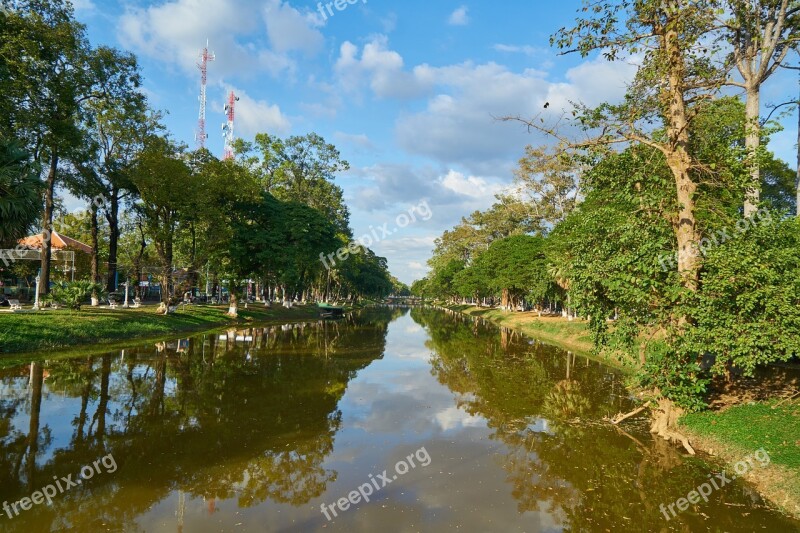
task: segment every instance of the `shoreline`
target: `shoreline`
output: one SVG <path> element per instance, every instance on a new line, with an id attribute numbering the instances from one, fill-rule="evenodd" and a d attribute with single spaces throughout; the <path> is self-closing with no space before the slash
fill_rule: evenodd
<path id="1" fill-rule="evenodd" d="M 486 319 L 496 325 L 516 330 L 531 338 L 580 355 L 602 363 L 630 375 L 631 369 L 620 361 L 592 353 L 594 348 L 586 322 L 579 319 L 568 321 L 558 317 L 539 317 L 537 313 L 531 312 L 512 312 L 491 308 L 483 308 L 472 305 L 451 305 L 441 307 L 467 316 Z"/>
<path id="2" fill-rule="evenodd" d="M 296 306 L 290 310 L 280 306 L 269 308 L 253 305 L 248 309 L 240 308 L 237 320 L 226 316 L 227 306 L 197 305 L 169 315 L 155 314 L 156 306 L 146 306 L 139 309 L 116 309 L 84 307 L 81 311 L 58 310 L 35 313 L 0 313 L 0 366 L 7 366 L 31 357 L 52 356 L 55 351 L 60 355 L 72 355 L 81 350 L 104 351 L 131 341 L 138 342 L 160 339 L 167 335 L 182 333 L 199 333 L 227 327 L 236 327 L 254 323 L 266 323 L 274 321 L 293 321 L 317 318 L 317 309 L 312 306 Z"/>
<path id="3" fill-rule="evenodd" d="M 483 318 L 499 326 L 515 329 L 528 336 L 566 350 L 574 351 L 627 373 L 631 372 L 631 368 L 605 357 L 599 357 L 592 354 L 593 345 L 589 339 L 582 338 L 581 327 L 588 338 L 589 333 L 584 322 L 577 320 L 570 322 L 560 318 L 539 317 L 534 313 L 514 313 L 491 308 L 481 308 L 470 305 L 450 305 L 443 308 L 469 316 Z M 764 471 L 750 472 L 743 477 L 769 504 L 788 516 L 800 521 L 800 467 L 789 466 L 782 464 L 769 464 L 769 475 L 765 475 Z M 697 450 L 712 459 L 724 463 L 728 469 L 753 451 L 735 443 L 732 437 L 727 435 L 715 418 L 725 417 L 724 412 L 703 412 L 702 416 L 713 419 L 692 422 L 694 427 L 702 427 L 701 431 L 688 426 L 686 416 L 679 421 L 681 431 L 685 433 Z M 760 418 L 748 416 L 747 421 L 756 433 L 766 434 L 766 423 Z M 790 428 L 797 425 L 796 415 L 779 415 L 786 421 L 785 427 Z M 796 441 L 795 446 L 800 448 L 800 440 Z"/>

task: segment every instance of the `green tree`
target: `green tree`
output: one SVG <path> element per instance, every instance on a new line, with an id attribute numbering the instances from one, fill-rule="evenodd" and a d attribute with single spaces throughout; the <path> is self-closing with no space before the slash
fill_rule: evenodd
<path id="1" fill-rule="evenodd" d="M 35 160 L 46 166 L 44 213 L 42 219 L 43 245 L 41 264 L 42 275 L 41 292 L 46 293 L 49 286 L 51 247 L 49 236 L 55 203 L 54 196 L 62 160 L 71 159 L 80 151 L 84 140 L 79 127 L 85 105 L 90 101 L 108 99 L 139 84 L 139 77 L 134 56 L 106 47 L 92 48 L 87 40 L 85 27 L 76 21 L 71 3 L 52 0 L 23 0 L 15 2 L 3 0 L 4 11 L 0 16 L 0 71 L 7 74 L 2 81 L 4 114 L 0 129 L 6 136 L 15 135 L 23 141 Z"/>
<path id="2" fill-rule="evenodd" d="M 26 236 L 34 225 L 41 206 L 41 183 L 39 179 L 37 166 L 30 160 L 30 156 L 15 142 L 3 140 L 0 144 L 0 247 L 13 247 L 18 240 Z"/>
<path id="3" fill-rule="evenodd" d="M 318 134 L 312 133 L 302 136 L 294 136 L 283 139 L 263 133 L 256 135 L 254 143 L 239 141 L 237 147 L 240 159 L 257 173 L 264 189 L 280 200 L 303 203 L 320 211 L 336 225 L 338 231 L 351 237 L 349 225 L 349 210 L 344 201 L 342 189 L 333 182 L 337 174 L 349 170 L 349 163 L 341 158 L 341 154 L 333 144 L 328 143 Z"/>
<path id="4" fill-rule="evenodd" d="M 133 173 L 134 183 L 141 196 L 135 208 L 142 214 L 148 233 L 151 237 L 159 259 L 162 303 L 169 309 L 171 295 L 174 263 L 174 247 L 176 230 L 183 217 L 196 207 L 194 199 L 199 193 L 198 184 L 192 177 L 189 168 L 183 159 L 183 150 L 166 138 L 152 137 L 147 141 L 143 150 L 138 156 Z"/>
<path id="5" fill-rule="evenodd" d="M 746 105 L 746 145 L 750 160 L 750 172 L 751 180 L 744 199 L 744 213 L 746 217 L 752 216 L 758 209 L 762 184 L 760 173 L 761 163 L 761 126 L 760 105 L 761 87 L 784 63 L 790 51 L 797 48 L 800 41 L 800 3 L 796 0 L 725 0 L 722 4 L 720 25 L 722 29 L 722 37 L 730 47 L 729 64 L 739 72 L 742 80 L 729 79 L 726 83 L 744 89 Z"/>

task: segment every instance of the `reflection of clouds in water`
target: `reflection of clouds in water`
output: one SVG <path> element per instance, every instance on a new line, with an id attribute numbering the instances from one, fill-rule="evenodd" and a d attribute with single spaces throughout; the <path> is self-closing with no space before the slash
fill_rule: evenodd
<path id="1" fill-rule="evenodd" d="M 449 407 L 435 414 L 435 419 L 443 431 L 447 431 L 453 429 L 459 429 L 467 427 L 486 427 L 486 422 L 484 418 L 471 415 L 456 407 Z"/>
<path id="2" fill-rule="evenodd" d="M 404 332 L 408 334 L 412 334 L 419 333 L 423 331 L 423 329 L 420 325 L 416 324 L 410 324 L 412 325 L 408 325 L 404 328 Z"/>
<path id="3" fill-rule="evenodd" d="M 408 359 L 422 361 L 426 363 L 430 362 L 433 355 L 429 350 L 416 348 L 416 349 L 410 347 L 406 350 L 393 350 L 391 354 L 394 357 L 400 359 Z"/>

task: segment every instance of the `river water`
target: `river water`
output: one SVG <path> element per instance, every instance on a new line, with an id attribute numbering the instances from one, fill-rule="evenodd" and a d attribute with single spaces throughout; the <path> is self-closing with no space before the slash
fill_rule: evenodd
<path id="1" fill-rule="evenodd" d="M 432 309 L 372 309 L 342 320 L 225 331 L 66 359 L 40 360 L 0 371 L 0 500 L 7 502 L 0 512 L 1 531 L 145 531 L 149 532 L 372 531 L 547 531 L 799 531 L 800 525 L 769 509 L 749 486 L 736 480 L 680 513 L 675 504 L 721 469 L 651 438 L 643 421 L 626 424 L 622 431 L 602 423 L 602 419 L 632 407 L 619 372 L 585 358 L 528 339 L 477 320 Z"/>

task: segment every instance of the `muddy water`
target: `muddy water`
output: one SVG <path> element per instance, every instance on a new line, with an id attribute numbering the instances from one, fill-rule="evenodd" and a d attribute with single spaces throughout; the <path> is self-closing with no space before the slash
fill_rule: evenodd
<path id="1" fill-rule="evenodd" d="M 430 309 L 376 309 L 339 321 L 262 327 L 131 346 L 127 349 L 67 359 L 41 360 L 0 371 L 0 499 L 8 503 L 0 512 L 0 531 L 146 531 L 151 532 L 282 531 L 800 531 L 798 524 L 768 509 L 748 486 L 736 480 L 672 518 L 667 507 L 710 479 L 720 468 L 651 439 L 643 423 L 626 424 L 624 432 L 601 423 L 601 419 L 631 407 L 620 375 L 608 367 L 473 320 Z"/>

